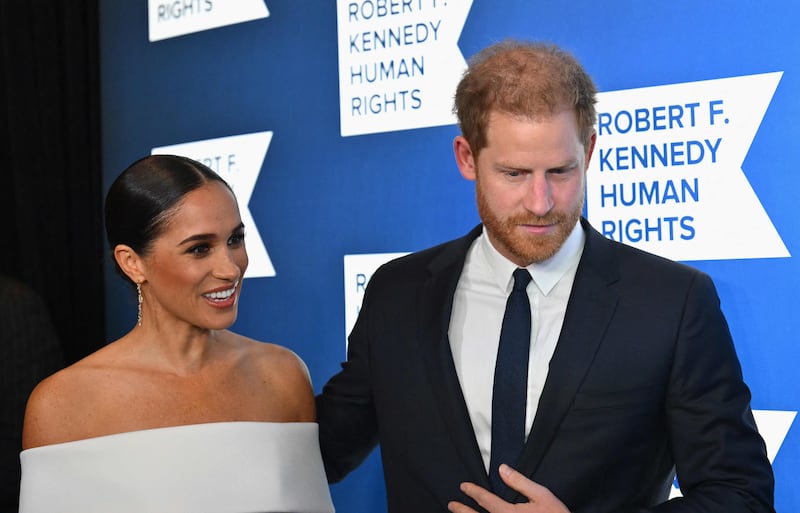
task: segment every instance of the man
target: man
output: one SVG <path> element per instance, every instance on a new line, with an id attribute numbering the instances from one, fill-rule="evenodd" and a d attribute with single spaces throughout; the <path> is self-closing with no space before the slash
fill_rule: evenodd
<path id="1" fill-rule="evenodd" d="M 17 512 L 19 507 L 20 465 L 19 455 L 22 448 L 22 428 L 27 399 L 37 383 L 66 364 L 61 344 L 51 320 L 49 311 L 42 297 L 31 287 L 9 276 L 0 275 L 0 360 L 2 367 L 0 382 L 0 512 Z"/>
<path id="2" fill-rule="evenodd" d="M 737 356 L 711 279 L 699 271 L 605 239 L 581 217 L 588 164 L 595 144 L 595 86 L 580 65 L 567 53 L 546 45 L 506 42 L 488 48 L 473 58 L 456 92 L 455 107 L 462 133 L 453 143 L 460 174 L 476 183 L 477 204 L 482 223 L 465 237 L 388 263 L 373 274 L 356 324 L 350 336 L 348 360 L 317 399 L 322 451 L 330 481 L 337 481 L 356 466 L 380 441 L 390 513 L 491 511 L 570 512 L 773 512 L 773 478 L 763 442 L 755 427 Z M 506 357 L 511 326 L 524 326 L 524 356 Z M 684 497 L 666 503 L 676 467 Z M 521 381 L 522 405 L 511 390 Z M 507 420 L 515 409 L 522 411 L 515 420 Z M 505 436 L 519 427 L 519 435 Z"/>

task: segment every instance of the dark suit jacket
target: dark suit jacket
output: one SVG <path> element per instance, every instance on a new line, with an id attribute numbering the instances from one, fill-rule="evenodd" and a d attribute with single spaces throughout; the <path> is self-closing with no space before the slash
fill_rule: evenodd
<path id="1" fill-rule="evenodd" d="M 563 326 L 529 438 L 516 468 L 554 493 L 573 513 L 674 512 L 773 512 L 773 478 L 763 442 L 757 433 L 749 404 L 750 398 L 712 280 L 699 271 L 606 239 L 582 220 L 587 238 L 567 307 Z M 348 358 L 317 399 L 321 446 L 329 480 L 335 482 L 358 465 L 380 441 L 390 513 L 445 512 L 449 500 L 471 503 L 458 489 L 463 480 L 490 488 L 453 363 L 447 335 L 454 293 L 468 248 L 481 231 L 480 225 L 465 237 L 385 264 L 374 274 L 366 290 L 360 314 L 349 340 Z M 657 506 L 666 500 L 676 466 L 684 498 Z"/>
<path id="2" fill-rule="evenodd" d="M 25 406 L 29 395 L 38 382 L 65 365 L 61 346 L 50 319 L 48 310 L 42 298 L 32 289 L 22 283 L 4 276 L 0 276 L 0 373 L 0 513 L 17 512 L 20 480 L 20 466 L 19 457 Z"/>

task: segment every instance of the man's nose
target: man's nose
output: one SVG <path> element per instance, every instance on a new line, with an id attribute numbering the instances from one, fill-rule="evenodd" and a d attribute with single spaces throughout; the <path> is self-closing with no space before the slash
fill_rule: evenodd
<path id="1" fill-rule="evenodd" d="M 538 216 L 543 216 L 550 212 L 553 207 L 553 201 L 551 187 L 546 175 L 538 173 L 532 173 L 526 185 L 525 195 L 523 199 L 523 206 L 530 212 Z"/>

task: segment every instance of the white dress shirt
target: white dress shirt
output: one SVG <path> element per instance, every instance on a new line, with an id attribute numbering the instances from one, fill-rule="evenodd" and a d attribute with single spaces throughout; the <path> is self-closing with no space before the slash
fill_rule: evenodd
<path id="1" fill-rule="evenodd" d="M 501 255 L 493 246 L 484 232 L 474 242 L 468 252 L 465 265 L 456 288 L 448 333 L 455 366 L 485 467 L 488 471 L 490 459 L 492 396 L 495 365 L 503 316 L 507 299 L 513 287 L 513 273 L 518 266 Z M 531 309 L 532 326 L 528 376 L 526 415 L 526 438 L 533 421 L 562 326 L 566 307 L 585 241 L 584 231 L 578 223 L 558 252 L 548 260 L 527 266 L 533 279 L 527 288 Z"/>

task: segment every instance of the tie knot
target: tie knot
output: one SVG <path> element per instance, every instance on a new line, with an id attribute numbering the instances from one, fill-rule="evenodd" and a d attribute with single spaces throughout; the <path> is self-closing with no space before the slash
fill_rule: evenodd
<path id="1" fill-rule="evenodd" d="M 513 275 L 514 279 L 513 291 L 524 291 L 532 278 L 530 274 L 527 269 L 519 268 L 514 271 Z"/>

